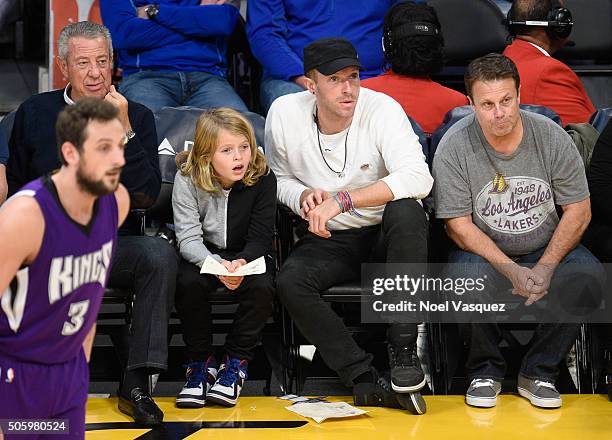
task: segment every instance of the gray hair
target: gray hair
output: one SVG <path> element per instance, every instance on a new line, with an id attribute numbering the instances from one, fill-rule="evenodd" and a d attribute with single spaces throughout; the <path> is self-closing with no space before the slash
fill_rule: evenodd
<path id="1" fill-rule="evenodd" d="M 69 40 L 74 37 L 81 37 L 91 39 L 95 39 L 101 37 L 105 39 L 109 49 L 109 56 L 112 56 L 113 50 L 110 32 L 107 27 L 100 24 L 88 21 L 82 21 L 80 22 L 72 23 L 64 27 L 59 34 L 58 43 L 58 55 L 62 60 L 67 60 Z"/>

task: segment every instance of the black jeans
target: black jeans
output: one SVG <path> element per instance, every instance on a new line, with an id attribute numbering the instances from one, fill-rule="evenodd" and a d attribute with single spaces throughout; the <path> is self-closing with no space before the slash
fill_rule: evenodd
<path id="1" fill-rule="evenodd" d="M 318 349 L 325 363 L 336 372 L 344 383 L 351 385 L 357 376 L 370 371 L 373 357 L 357 345 L 341 319 L 320 296 L 320 292 L 341 283 L 360 279 L 361 262 L 425 263 L 427 259 L 428 224 L 423 208 L 416 200 L 403 199 L 387 203 L 384 212 L 381 225 L 341 231 L 332 231 L 331 238 L 326 239 L 309 233 L 300 240 L 284 264 L 277 278 L 277 291 L 280 299 L 302 334 Z"/>
<path id="2" fill-rule="evenodd" d="M 178 258 L 175 250 L 166 240 L 157 237 L 141 236 L 119 236 L 108 283 L 109 287 L 132 289 L 134 293 L 134 298 L 130 331 L 128 360 L 126 370 L 131 370 L 144 367 L 163 371 L 167 370 L 168 346 L 168 323 L 174 302 L 174 298 Z"/>
<path id="3" fill-rule="evenodd" d="M 272 315 L 274 290 L 270 273 L 246 276 L 238 289 L 233 291 L 226 289 L 216 277 L 211 275 L 201 274 L 197 266 L 181 258 L 179 265 L 179 273 L 177 282 L 176 307 L 181 319 L 183 330 L 183 338 L 186 345 L 186 354 L 190 360 L 204 360 L 213 353 L 212 338 L 212 315 L 210 297 L 219 287 L 223 287 L 225 293 L 239 304 L 235 316 L 231 331 L 227 336 L 224 349 L 229 356 L 251 361 L 262 330 L 267 320 Z"/>

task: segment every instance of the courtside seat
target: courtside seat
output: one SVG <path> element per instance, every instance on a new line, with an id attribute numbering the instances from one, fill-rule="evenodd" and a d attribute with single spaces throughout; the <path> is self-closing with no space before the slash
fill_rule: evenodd
<path id="1" fill-rule="evenodd" d="M 176 172 L 176 166 L 174 160 L 176 153 L 183 151 L 190 151 L 193 144 L 196 123 L 198 118 L 204 109 L 193 107 L 186 106 L 182 107 L 164 107 L 155 114 L 155 120 L 158 136 L 158 149 L 162 182 L 169 183 L 173 183 Z M 264 149 L 264 137 L 265 119 L 260 115 L 252 112 L 243 113 L 253 126 L 258 145 L 262 149 Z"/>
<path id="2" fill-rule="evenodd" d="M 444 54 L 447 65 L 465 65 L 473 59 L 491 52 L 502 52 L 508 42 L 508 31 L 503 22 L 504 16 L 498 6 L 492 0 L 429 0 L 428 4 L 435 8 L 440 22 L 445 43 Z"/>
<path id="3" fill-rule="evenodd" d="M 590 120 L 590 124 L 594 126 L 596 130 L 600 133 L 602 132 L 608 123 L 608 122 L 612 116 L 612 107 L 605 108 L 599 109 L 591 116 Z"/>
<path id="4" fill-rule="evenodd" d="M 569 40 L 575 43 L 574 45 L 567 45 L 554 55 L 562 60 L 571 67 L 581 80 L 588 95 L 596 108 L 609 107 L 612 101 L 612 0 L 565 0 L 565 4 L 572 13 L 574 25 Z"/>
<path id="5" fill-rule="evenodd" d="M 431 168 L 430 156 L 429 145 L 429 139 L 423 130 L 417 122 L 411 117 L 407 116 L 416 135 L 417 135 L 422 148 L 423 153 L 426 161 Z"/>
<path id="6" fill-rule="evenodd" d="M 561 119 L 556 112 L 546 106 L 530 104 L 520 104 L 520 108 L 523 110 L 539 114 L 547 117 L 552 120 L 558 125 L 562 127 L 562 123 Z"/>
<path id="7" fill-rule="evenodd" d="M 155 114 L 155 119 L 158 137 L 158 150 L 162 184 L 159 196 L 155 203 L 147 212 L 148 217 L 162 223 L 173 223 L 171 199 L 172 187 L 176 173 L 175 155 L 182 151 L 190 151 L 193 144 L 196 122 L 203 109 L 185 106 L 183 107 L 164 107 Z M 253 126 L 258 145 L 263 151 L 264 147 L 264 138 L 265 118 L 255 113 L 249 112 L 244 114 Z"/>
<path id="8" fill-rule="evenodd" d="M 565 46 L 555 55 L 564 60 L 595 60 L 612 62 L 612 0 L 564 0 L 565 6 L 571 11 L 574 23 L 569 38 L 575 44 Z"/>
<path id="9" fill-rule="evenodd" d="M 432 163 L 439 143 L 442 138 L 449 128 L 453 126 L 456 122 L 473 113 L 473 108 L 469 105 L 465 105 L 450 110 L 445 116 L 442 123 L 432 135 L 430 142 L 430 151 Z"/>
<path id="10" fill-rule="evenodd" d="M 440 22 L 445 44 L 444 51 L 445 67 L 440 73 L 432 75 L 432 79 L 446 86 L 461 92 L 465 93 L 463 78 L 465 69 L 469 62 L 474 59 L 492 52 L 501 53 L 509 42 L 509 33 L 503 22 L 505 16 L 497 5 L 491 0 L 429 0 L 428 4 L 435 8 Z"/>

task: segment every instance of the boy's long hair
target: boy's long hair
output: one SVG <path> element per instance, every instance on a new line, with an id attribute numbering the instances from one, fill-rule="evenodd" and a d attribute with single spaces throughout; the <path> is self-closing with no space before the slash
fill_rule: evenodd
<path id="1" fill-rule="evenodd" d="M 196 187 L 208 192 L 218 192 L 222 187 L 213 167 L 212 160 L 218 145 L 219 132 L 222 128 L 235 135 L 241 135 L 245 137 L 250 147 L 251 157 L 245 175 L 241 181 L 246 186 L 254 186 L 260 177 L 268 173 L 268 166 L 264 155 L 257 147 L 256 140 L 252 126 L 242 114 L 232 108 L 217 108 L 204 111 L 198 119 L 195 132 L 194 144 L 190 152 L 185 151 L 177 154 L 176 159 L 177 168 L 183 176 L 189 176 Z"/>

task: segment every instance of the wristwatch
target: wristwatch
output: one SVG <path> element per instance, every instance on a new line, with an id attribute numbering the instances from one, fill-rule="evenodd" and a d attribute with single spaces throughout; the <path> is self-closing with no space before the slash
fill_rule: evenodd
<path id="1" fill-rule="evenodd" d="M 145 8 L 145 12 L 150 20 L 154 20 L 157 15 L 159 11 L 159 5 L 157 4 L 150 4 Z"/>
<path id="2" fill-rule="evenodd" d="M 136 134 L 135 133 L 133 129 L 131 129 L 125 133 L 126 138 L 128 142 L 133 138 L 134 138 Z"/>

